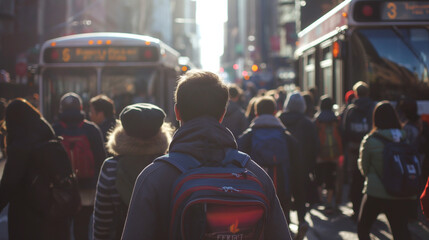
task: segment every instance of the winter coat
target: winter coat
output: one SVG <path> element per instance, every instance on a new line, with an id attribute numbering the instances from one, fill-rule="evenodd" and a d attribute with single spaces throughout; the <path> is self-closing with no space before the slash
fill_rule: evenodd
<path id="1" fill-rule="evenodd" d="M 295 137 L 299 144 L 300 148 L 300 154 L 302 158 L 303 171 L 308 173 L 313 171 L 315 167 L 316 159 L 319 149 L 319 140 L 315 124 L 303 113 L 297 112 L 283 112 L 279 117 L 282 122 L 288 131 Z"/>
<path id="2" fill-rule="evenodd" d="M 237 139 L 239 135 L 241 135 L 248 126 L 248 121 L 245 115 L 245 112 L 237 102 L 229 101 L 226 113 L 222 122 L 222 125 L 228 128 L 233 134 L 236 139 Z"/>
<path id="3" fill-rule="evenodd" d="M 69 239 L 70 235 L 70 219 L 56 219 L 55 221 L 44 216 L 37 212 L 32 204 L 34 201 L 28 191 L 33 180 L 31 173 L 37 167 L 33 164 L 40 162 L 38 159 L 40 152 L 37 152 L 37 145 L 56 138 L 53 130 L 47 121 L 40 116 L 37 112 L 28 105 L 21 101 L 16 101 L 11 102 L 6 110 L 7 132 L 7 158 L 0 186 L 0 212 L 9 202 L 8 219 L 8 227 L 9 239 L 13 240 L 30 239 L 43 240 L 48 239 Z"/>
<path id="4" fill-rule="evenodd" d="M 69 111 L 59 114 L 60 122 L 55 123 L 53 126 L 56 135 L 61 136 L 68 135 L 72 135 L 74 131 L 81 126 L 89 142 L 91 150 L 93 154 L 95 165 L 95 173 L 93 178 L 87 179 L 79 179 L 79 186 L 82 203 L 83 206 L 93 206 L 94 202 L 95 190 L 97 182 L 99 172 L 102 164 L 106 156 L 102 134 L 99 128 L 93 123 L 84 119 L 84 115 L 83 112 L 77 111 Z"/>
<path id="5" fill-rule="evenodd" d="M 367 116 L 368 126 L 369 126 L 368 133 L 371 129 L 372 125 L 372 116 L 375 105 L 375 103 L 368 97 L 359 97 L 361 98 L 354 99 L 352 103 L 347 107 L 343 114 L 342 123 L 344 136 L 343 137 L 343 141 L 346 145 L 354 142 L 349 133 L 351 130 L 347 128 L 349 120 L 351 113 L 356 107 L 360 110 L 366 112 L 368 117 Z M 357 143 L 360 144 L 360 142 Z"/>
<path id="6" fill-rule="evenodd" d="M 131 201 L 126 223 L 124 228 L 123 239 L 145 239 L 149 240 L 164 239 L 168 239 L 169 229 L 172 186 L 174 182 L 180 174 L 179 170 L 169 164 L 162 161 L 158 161 L 149 165 L 139 176 L 136 182 Z M 201 117 L 186 122 L 175 134 L 169 148 L 169 152 L 181 152 L 192 156 L 202 162 L 209 164 L 213 162 L 217 163 L 224 158 L 226 150 L 230 148 L 236 149 L 237 148 L 233 135 L 214 118 L 210 117 Z M 254 161 L 249 161 L 245 167 L 255 173 L 259 178 L 267 191 L 271 208 L 268 214 L 265 231 L 265 239 L 290 239 L 287 224 L 271 181 L 268 175 Z"/>
<path id="7" fill-rule="evenodd" d="M 94 240 L 109 239 L 120 239 L 122 232 L 125 216 L 131 196 L 135 181 L 139 173 L 157 157 L 166 153 L 171 137 L 169 132 L 161 131 L 155 136 L 149 139 L 145 140 L 138 139 L 127 135 L 120 122 L 118 122 L 110 137 L 107 146 L 108 151 L 114 156 L 105 160 L 101 169 L 97 187 L 94 210 Z M 128 184 L 123 191 L 127 192 L 121 194 L 118 192 L 117 185 L 118 164 L 123 171 L 128 171 L 123 176 Z M 124 201 L 124 195 L 129 200 Z"/>
<path id="8" fill-rule="evenodd" d="M 374 136 L 372 132 L 364 137 L 361 144 L 359 157 L 358 162 L 358 167 L 362 174 L 365 178 L 363 193 L 375 197 L 385 199 L 415 199 L 415 196 L 406 198 L 395 197 L 388 194 L 385 189 L 382 183 L 380 178 L 383 173 L 383 154 L 384 145 L 382 141 Z M 405 135 L 404 131 L 397 129 L 384 129 L 375 131 L 375 133 L 380 134 L 392 141 L 399 142 L 402 137 L 403 139 Z"/>
<path id="9" fill-rule="evenodd" d="M 302 182 L 302 178 L 303 174 L 296 174 L 303 172 L 302 168 L 300 152 L 299 151 L 299 146 L 297 140 L 287 131 L 285 127 L 278 118 L 272 115 L 264 114 L 254 119 L 247 130 L 240 136 L 237 142 L 238 144 L 238 149 L 248 154 L 250 154 L 252 150 L 252 138 L 253 130 L 257 129 L 266 128 L 273 128 L 280 129 L 285 131 L 285 137 L 288 144 L 287 148 L 289 153 L 290 171 L 289 182 L 292 183 L 292 190 L 298 189 L 299 188 L 296 183 Z M 278 195 L 281 201 L 283 196 Z M 297 195 L 292 191 L 293 196 Z"/>
<path id="10" fill-rule="evenodd" d="M 316 129 L 317 129 L 319 138 L 320 148 L 319 157 L 317 158 L 317 162 L 320 163 L 328 161 L 332 162 L 336 162 L 338 160 L 338 156 L 337 158 L 330 159 L 332 158 L 324 159 L 323 160 L 320 156 L 322 154 L 323 148 L 322 144 L 323 144 L 324 139 L 326 139 L 326 135 L 323 135 L 323 130 L 322 132 L 323 125 L 332 124 L 336 124 L 336 132 L 334 128 L 334 130 L 333 135 L 334 139 L 337 143 L 337 146 L 339 154 L 342 154 L 343 146 L 342 147 L 341 131 L 338 119 L 334 112 L 330 110 L 323 110 L 316 113 L 315 118 Z"/>

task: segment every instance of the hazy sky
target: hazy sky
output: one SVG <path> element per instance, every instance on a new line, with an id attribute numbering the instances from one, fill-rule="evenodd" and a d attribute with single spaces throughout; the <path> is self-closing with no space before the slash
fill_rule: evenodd
<path id="1" fill-rule="evenodd" d="M 197 22 L 200 27 L 201 37 L 200 41 L 201 47 L 201 61 L 203 69 L 206 70 L 212 71 L 217 73 L 219 69 L 219 65 L 220 57 L 223 53 L 224 30 L 223 29 L 224 24 L 227 20 L 227 0 L 197 0 L 197 12 L 196 16 Z"/>

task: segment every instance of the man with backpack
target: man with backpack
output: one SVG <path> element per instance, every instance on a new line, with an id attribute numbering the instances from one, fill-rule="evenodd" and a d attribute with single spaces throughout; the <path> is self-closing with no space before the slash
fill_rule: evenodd
<path id="1" fill-rule="evenodd" d="M 320 144 L 320 150 L 316 162 L 316 180 L 318 185 L 319 197 L 322 200 L 322 191 L 325 187 L 327 191 L 325 211 L 329 214 L 332 213 L 334 205 L 333 198 L 336 180 L 338 161 L 341 154 L 342 156 L 342 145 L 339 126 L 338 118 L 332 110 L 333 102 L 329 96 L 325 95 L 321 97 L 320 106 L 320 110 L 316 115 L 316 119 L 315 121 L 318 132 Z"/>
<path id="2" fill-rule="evenodd" d="M 77 177 L 82 204 L 82 208 L 73 219 L 74 233 L 75 238 L 84 240 L 89 238 L 89 227 L 90 221 L 93 211 L 95 192 L 98 176 L 102 163 L 106 157 L 101 130 L 93 123 L 85 120 L 85 116 L 82 110 L 82 99 L 75 93 L 72 92 L 64 94 L 60 101 L 59 121 L 53 125 L 56 135 L 63 137 L 62 142 L 69 156 L 73 170 Z"/>
<path id="3" fill-rule="evenodd" d="M 343 131 L 343 143 L 345 147 L 345 152 L 347 161 L 348 175 L 351 176 L 350 197 L 353 207 L 354 214 L 352 218 L 356 218 L 358 216 L 362 198 L 362 191 L 364 182 L 364 178 L 358 169 L 357 160 L 359 156 L 359 148 L 363 137 L 372 129 L 372 114 L 375 104 L 369 97 L 369 86 L 365 82 L 359 81 L 353 86 L 353 90 L 356 96 L 352 103 L 345 110 L 342 121 Z"/>
<path id="4" fill-rule="evenodd" d="M 182 125 L 175 134 L 169 148 L 169 154 L 159 158 L 143 170 L 136 181 L 124 229 L 123 239 L 261 239 L 290 239 L 286 221 L 273 185 L 268 175 L 245 154 L 238 151 L 235 140 L 231 132 L 221 125 L 228 99 L 228 89 L 221 81 L 218 76 L 210 72 L 190 70 L 180 78 L 175 94 L 175 108 L 176 118 Z"/>
<path id="5" fill-rule="evenodd" d="M 289 213 L 291 206 L 291 182 L 299 182 L 299 177 L 294 173 L 300 163 L 299 149 L 298 144 L 294 137 L 289 133 L 279 119 L 275 117 L 276 111 L 276 105 L 275 100 L 271 97 L 263 97 L 257 100 L 255 107 L 256 118 L 252 122 L 250 126 L 238 140 L 239 150 L 249 154 L 251 158 L 263 168 L 270 176 L 276 188 L 277 194 L 288 222 L 290 222 Z"/>

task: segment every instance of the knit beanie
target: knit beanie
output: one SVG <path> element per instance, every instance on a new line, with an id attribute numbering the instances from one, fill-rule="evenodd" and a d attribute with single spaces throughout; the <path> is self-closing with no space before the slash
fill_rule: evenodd
<path id="1" fill-rule="evenodd" d="M 295 112 L 304 113 L 306 109 L 306 104 L 304 99 L 299 92 L 296 91 L 288 95 L 288 96 L 284 104 L 284 112 Z"/>

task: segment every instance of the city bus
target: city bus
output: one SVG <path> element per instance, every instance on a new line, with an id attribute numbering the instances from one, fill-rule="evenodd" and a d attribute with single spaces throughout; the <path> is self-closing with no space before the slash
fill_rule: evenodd
<path id="1" fill-rule="evenodd" d="M 297 61 L 298 83 L 301 89 L 306 90 L 315 87 L 319 90 L 319 95 L 326 94 L 330 95 L 340 107 L 344 105 L 344 95 L 358 81 L 366 81 L 370 87 L 370 95 L 373 100 L 389 100 L 394 101 L 403 96 L 409 96 L 418 100 L 419 112 L 425 120 L 429 122 L 429 80 L 428 76 L 429 58 L 429 1 L 380 1 L 346 0 L 303 30 L 298 35 L 298 47 L 295 53 L 295 57 Z"/>
<path id="2" fill-rule="evenodd" d="M 51 122 L 58 119 L 59 104 L 61 96 L 68 92 L 75 92 L 82 97 L 84 109 L 88 114 L 88 104 L 90 99 L 99 94 L 104 94 L 114 100 L 117 115 L 126 105 L 140 102 L 153 103 L 164 109 L 168 116 L 170 121 L 174 121 L 174 104 L 173 95 L 179 73 L 179 53 L 158 39 L 147 36 L 123 33 L 101 33 L 91 33 L 79 34 L 52 39 L 45 42 L 41 49 L 38 70 L 39 96 L 40 100 L 39 107 L 41 112 L 46 119 Z"/>

